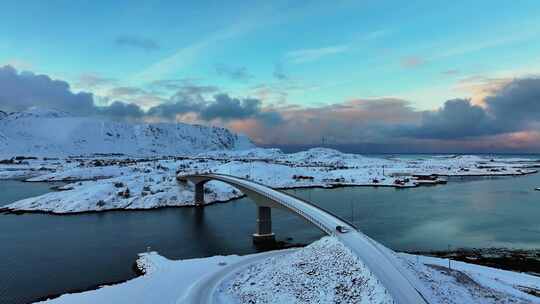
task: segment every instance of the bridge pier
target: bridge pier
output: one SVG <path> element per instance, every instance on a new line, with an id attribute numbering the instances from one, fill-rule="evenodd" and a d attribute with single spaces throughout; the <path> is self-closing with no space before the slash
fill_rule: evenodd
<path id="1" fill-rule="evenodd" d="M 195 188 L 194 201 L 196 206 L 204 206 L 204 185 L 206 181 L 201 181 L 194 184 Z"/>
<path id="2" fill-rule="evenodd" d="M 257 213 L 257 217 L 256 232 L 253 236 L 253 240 L 254 244 L 258 245 L 262 245 L 271 244 L 275 242 L 275 235 L 272 231 L 271 212 L 271 208 L 269 207 L 258 206 Z"/>
<path id="3" fill-rule="evenodd" d="M 256 231 L 253 235 L 253 243 L 258 246 L 262 246 L 273 245 L 275 242 L 275 235 L 272 231 L 271 207 L 258 205 L 257 208 Z M 205 203 L 204 196 L 204 184 L 210 180 L 206 178 L 179 178 L 179 181 L 187 182 L 188 180 L 192 182 L 194 186 L 194 204 L 198 207 L 203 207 Z M 240 189 L 245 193 L 249 193 L 254 201 L 258 202 L 265 205 L 269 203 L 268 199 L 256 193 L 253 193 L 247 189 Z"/>

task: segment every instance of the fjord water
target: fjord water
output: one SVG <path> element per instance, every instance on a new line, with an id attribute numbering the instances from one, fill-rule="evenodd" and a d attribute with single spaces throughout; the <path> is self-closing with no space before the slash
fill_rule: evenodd
<path id="1" fill-rule="evenodd" d="M 33 183 L 27 183 L 15 180 L 0 180 L 0 207 L 14 201 L 43 194 L 51 191 L 51 188 L 56 184 L 50 183 L 39 182 Z"/>
<path id="2" fill-rule="evenodd" d="M 0 214 L 0 303 L 26 303 L 47 295 L 88 288 L 104 283 L 125 280 L 135 276 L 132 267 L 138 253 L 146 251 L 148 247 L 171 259 L 250 253 L 257 251 L 250 242 L 255 222 L 255 208 L 246 197 L 235 201 L 198 208 L 173 208 L 145 211 L 119 211 L 62 216 L 42 214 Z M 519 177 L 479 178 L 452 178 L 447 185 L 404 189 L 362 187 L 327 189 L 288 190 L 354 222 L 359 229 L 375 239 L 396 250 L 431 250 L 461 247 L 493 247 L 540 248 L 540 191 L 534 191 L 534 187 L 540 187 L 540 174 Z M 295 215 L 273 210 L 273 225 L 278 239 L 293 238 L 292 242 L 309 243 L 321 237 L 322 233 Z M 17 199 L 49 191 L 47 185 L 0 180 L 0 202 L 4 204 Z"/>

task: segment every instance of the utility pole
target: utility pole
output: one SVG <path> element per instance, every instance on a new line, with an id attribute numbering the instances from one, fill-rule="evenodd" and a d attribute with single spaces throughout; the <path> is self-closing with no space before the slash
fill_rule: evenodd
<path id="1" fill-rule="evenodd" d="M 448 266 L 449 270 L 453 270 L 451 268 L 451 261 L 449 256 L 448 261 Z M 450 254 L 450 250 L 451 248 L 450 244 L 448 244 L 448 254 Z"/>

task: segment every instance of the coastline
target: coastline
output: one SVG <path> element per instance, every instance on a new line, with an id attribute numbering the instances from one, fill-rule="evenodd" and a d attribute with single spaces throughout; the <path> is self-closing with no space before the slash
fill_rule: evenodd
<path id="1" fill-rule="evenodd" d="M 452 250 L 430 251 L 410 251 L 404 252 L 411 254 L 429 256 L 446 259 L 450 259 L 454 261 L 460 261 L 500 269 L 525 273 L 540 277 L 540 248 L 534 249 L 518 249 L 494 247 L 492 248 L 460 248 Z"/>
<path id="2" fill-rule="evenodd" d="M 66 216 L 84 214 L 91 214 L 107 212 L 121 212 L 119 211 L 130 212 L 147 211 L 163 209 L 184 208 L 189 208 L 198 207 L 194 204 L 184 204 L 182 205 L 156 206 L 145 208 L 116 208 L 100 210 L 73 211 L 69 212 L 59 212 L 43 210 L 24 210 L 14 209 L 4 206 L 0 207 L 0 214 L 5 214 L 22 215 L 26 213 L 31 214 L 45 214 L 59 216 Z M 277 187 L 274 189 L 283 190 L 310 189 L 327 189 L 348 188 L 363 187 L 380 188 L 378 187 L 394 188 L 400 190 L 423 187 L 430 187 L 439 185 L 444 186 L 437 183 L 430 184 L 424 183 L 419 183 L 412 185 L 408 185 L 404 186 L 400 185 L 374 184 L 333 183 L 326 185 L 309 185 L 281 187 Z M 516 177 L 533 174 L 537 174 L 538 170 L 534 170 L 517 174 L 496 174 L 468 175 L 450 175 L 432 174 L 435 176 L 440 176 L 452 178 L 472 178 L 483 177 L 487 178 L 494 177 Z M 69 183 L 75 183 L 85 181 L 98 181 L 96 180 L 79 180 L 65 181 L 65 180 L 49 182 L 37 181 L 30 181 L 17 179 L 12 180 L 28 183 L 47 183 L 56 184 L 60 183 L 63 185 L 56 185 L 50 189 L 57 192 L 72 190 L 70 189 L 62 189 L 63 186 L 69 185 Z M 219 199 L 206 202 L 204 206 L 225 203 L 247 197 L 241 193 L 241 195 L 221 200 Z"/>

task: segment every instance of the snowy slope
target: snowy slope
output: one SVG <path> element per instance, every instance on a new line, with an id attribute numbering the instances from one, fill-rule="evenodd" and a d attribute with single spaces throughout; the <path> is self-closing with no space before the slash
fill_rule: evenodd
<path id="1" fill-rule="evenodd" d="M 97 153 L 121 153 L 131 155 L 167 155 L 190 154 L 215 150 L 235 150 L 255 147 L 247 137 L 235 134 L 223 128 L 184 124 L 180 123 L 174 124 L 161 123 L 157 124 L 137 124 L 114 122 L 88 117 L 75 117 L 61 111 L 34 108 L 27 111 L 13 113 L 6 115 L 0 115 L 0 156 L 26 155 L 41 156 L 87 155 Z"/>
<path id="2" fill-rule="evenodd" d="M 219 290 L 221 302 L 238 303 L 295 303 L 299 304 L 316 303 L 365 303 L 389 304 L 394 302 L 386 290 L 366 266 L 342 244 L 334 238 L 324 237 L 324 238 L 302 249 L 283 256 L 271 257 L 240 271 L 224 282 Z"/>

